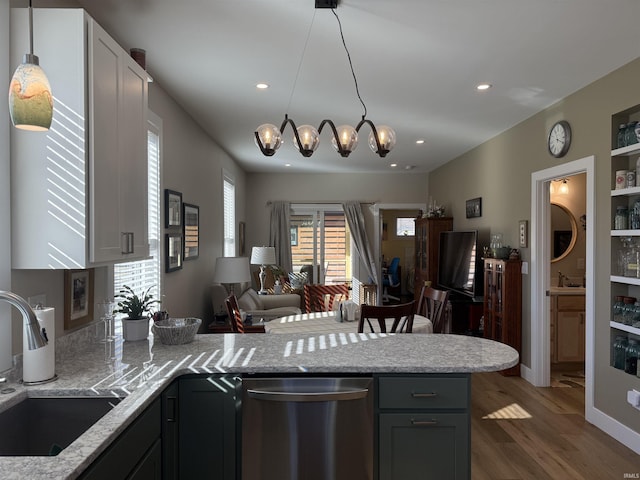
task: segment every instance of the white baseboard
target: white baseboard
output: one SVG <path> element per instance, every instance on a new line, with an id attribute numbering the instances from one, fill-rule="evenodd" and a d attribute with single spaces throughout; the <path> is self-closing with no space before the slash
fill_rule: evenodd
<path id="1" fill-rule="evenodd" d="M 520 369 L 521 377 L 533 385 L 535 385 L 533 378 L 532 369 L 528 367 L 521 363 L 520 365 Z"/>
<path id="2" fill-rule="evenodd" d="M 586 420 L 635 452 L 640 455 L 640 434 L 594 407 L 586 409 L 585 416 Z"/>

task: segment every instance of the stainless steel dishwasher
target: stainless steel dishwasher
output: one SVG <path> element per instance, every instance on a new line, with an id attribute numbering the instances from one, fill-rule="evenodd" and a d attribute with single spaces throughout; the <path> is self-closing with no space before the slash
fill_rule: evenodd
<path id="1" fill-rule="evenodd" d="M 261 378 L 243 379 L 242 414 L 242 480 L 369 480 L 373 478 L 373 380 L 369 377 L 318 378 L 314 377 Z"/>

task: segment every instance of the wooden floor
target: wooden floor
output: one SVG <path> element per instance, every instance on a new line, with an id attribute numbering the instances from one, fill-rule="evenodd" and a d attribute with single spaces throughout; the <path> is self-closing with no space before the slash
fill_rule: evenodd
<path id="1" fill-rule="evenodd" d="M 497 373 L 478 373 L 472 375 L 472 426 L 472 480 L 497 479 L 564 479 L 585 479 L 590 480 L 640 478 L 640 456 L 584 420 L 584 388 L 578 384 L 566 387 L 537 388 L 519 377 L 505 377 Z"/>

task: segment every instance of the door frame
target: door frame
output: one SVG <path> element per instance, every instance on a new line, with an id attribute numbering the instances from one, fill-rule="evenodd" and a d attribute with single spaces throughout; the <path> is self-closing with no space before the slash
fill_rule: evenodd
<path id="1" fill-rule="evenodd" d="M 373 221 L 373 233 L 374 243 L 373 247 L 374 251 L 378 282 L 377 289 L 377 298 L 379 303 L 381 302 L 383 289 L 382 284 L 382 265 L 381 252 L 382 234 L 383 234 L 381 222 L 382 221 L 381 214 L 381 210 L 421 210 L 426 213 L 427 203 L 374 203 L 370 208 L 374 218 Z"/>
<path id="2" fill-rule="evenodd" d="M 595 322 L 594 317 L 595 284 L 594 279 L 595 257 L 595 156 L 590 156 L 532 173 L 531 180 L 531 330 L 531 368 L 524 367 L 522 376 L 535 386 L 550 386 L 550 300 L 548 294 L 550 283 L 550 234 L 549 230 L 550 204 L 549 187 L 551 180 L 586 172 L 586 234 L 585 277 L 586 281 L 585 298 L 585 408 L 587 412 L 594 407 L 594 395 L 593 391 L 594 377 Z"/>

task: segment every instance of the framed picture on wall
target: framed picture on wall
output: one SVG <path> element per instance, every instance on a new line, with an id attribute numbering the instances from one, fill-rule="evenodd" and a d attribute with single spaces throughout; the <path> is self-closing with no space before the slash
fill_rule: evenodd
<path id="1" fill-rule="evenodd" d="M 184 261 L 195 259 L 199 256 L 199 207 L 188 203 L 183 203 L 184 241 Z"/>
<path id="2" fill-rule="evenodd" d="M 182 268 L 183 249 L 182 244 L 182 235 L 178 233 L 166 234 L 166 243 L 165 247 L 166 252 L 165 271 L 168 273 L 178 270 Z"/>
<path id="3" fill-rule="evenodd" d="M 73 329 L 82 325 L 89 323 L 93 320 L 94 284 L 94 269 L 82 269 L 80 270 L 65 270 L 64 275 L 64 326 L 65 330 Z"/>
<path id="4" fill-rule="evenodd" d="M 168 189 L 165 189 L 165 228 L 176 227 L 180 227 L 182 224 L 182 193 Z"/>
<path id="5" fill-rule="evenodd" d="M 472 218 L 481 217 L 482 213 L 482 207 L 481 196 L 476 198 L 472 199 L 466 201 L 466 218 Z"/>

